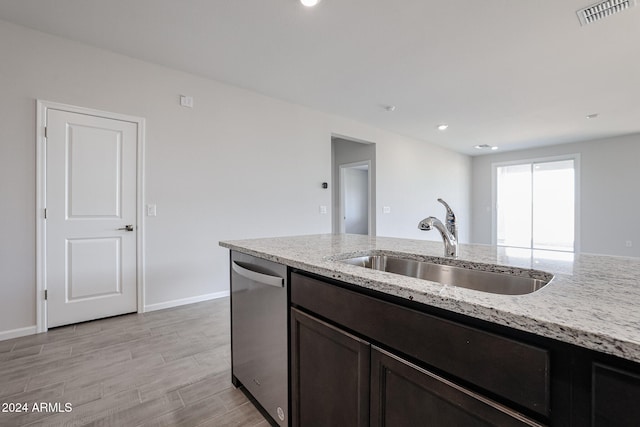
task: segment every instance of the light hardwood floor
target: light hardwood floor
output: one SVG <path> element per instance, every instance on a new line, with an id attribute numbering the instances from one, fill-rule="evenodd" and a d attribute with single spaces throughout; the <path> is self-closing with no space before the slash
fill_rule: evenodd
<path id="1" fill-rule="evenodd" d="M 0 410 L 8 409 L 5 404 L 27 404 L 28 413 L 0 413 L 0 426 L 112 426 L 125 427 L 148 426 L 250 426 L 269 427 L 268 423 L 241 391 L 234 389 L 230 382 L 230 353 L 229 298 L 225 298 L 144 314 L 131 314 L 53 329 L 46 333 L 0 342 Z M 54 412 L 33 412 L 33 404 L 52 404 Z M 71 412 L 63 412 L 67 403 L 71 404 Z M 55 407 L 56 402 L 62 411 Z"/>

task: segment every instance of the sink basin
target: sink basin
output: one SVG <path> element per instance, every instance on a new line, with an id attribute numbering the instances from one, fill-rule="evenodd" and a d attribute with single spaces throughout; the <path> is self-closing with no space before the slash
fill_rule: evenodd
<path id="1" fill-rule="evenodd" d="M 551 280 L 552 275 L 540 271 L 512 268 L 508 268 L 508 272 L 501 272 L 487 271 L 480 269 L 441 264 L 434 262 L 416 260 L 387 255 L 369 255 L 340 260 L 345 263 L 363 267 L 441 283 L 495 294 L 514 295 L 520 295 L 534 292 L 545 286 Z M 488 269 L 495 267 L 487 264 L 476 264 L 480 267 Z"/>

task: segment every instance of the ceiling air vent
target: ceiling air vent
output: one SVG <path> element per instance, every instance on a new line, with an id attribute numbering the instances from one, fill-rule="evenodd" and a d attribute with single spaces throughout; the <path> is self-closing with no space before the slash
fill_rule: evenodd
<path id="1" fill-rule="evenodd" d="M 597 21 L 636 5 L 636 0 L 605 0 L 585 8 L 578 10 L 577 14 L 580 21 L 581 25 L 586 25 Z"/>

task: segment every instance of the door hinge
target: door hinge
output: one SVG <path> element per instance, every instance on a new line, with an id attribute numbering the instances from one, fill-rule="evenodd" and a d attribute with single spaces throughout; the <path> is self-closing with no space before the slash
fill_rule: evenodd
<path id="1" fill-rule="evenodd" d="M 47 219 L 47 208 L 44 208 L 44 219 Z"/>
<path id="2" fill-rule="evenodd" d="M 46 290 L 44 290 L 44 300 L 47 300 L 48 298 L 48 291 Z"/>
<path id="3" fill-rule="evenodd" d="M 45 125 L 44 130 L 44 137 L 46 138 L 48 137 L 48 133 L 47 131 L 48 129 Z"/>

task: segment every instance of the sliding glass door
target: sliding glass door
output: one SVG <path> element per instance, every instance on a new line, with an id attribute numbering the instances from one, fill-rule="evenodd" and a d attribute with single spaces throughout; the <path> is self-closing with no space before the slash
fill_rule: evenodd
<path id="1" fill-rule="evenodd" d="M 561 160 L 533 162 L 495 166 L 496 180 L 496 244 L 503 246 L 507 246 L 564 251 L 575 251 L 575 223 L 576 219 L 575 204 L 575 159 Z"/>

